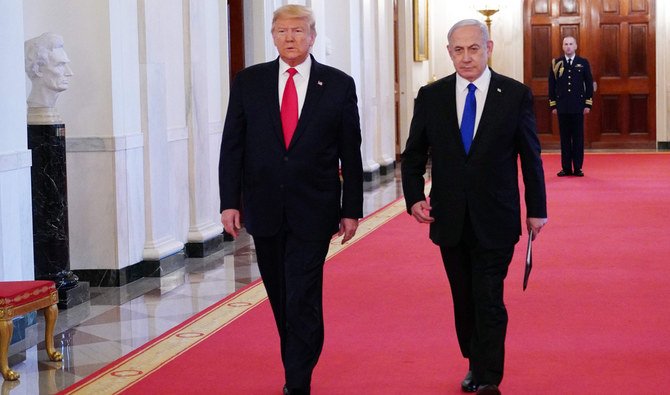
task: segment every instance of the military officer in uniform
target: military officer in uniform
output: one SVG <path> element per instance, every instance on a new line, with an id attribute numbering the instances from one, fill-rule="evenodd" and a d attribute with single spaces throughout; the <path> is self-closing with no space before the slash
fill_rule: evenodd
<path id="1" fill-rule="evenodd" d="M 584 176 L 582 169 L 584 157 L 584 115 L 589 114 L 593 101 L 593 80 L 590 65 L 587 59 L 576 55 L 577 45 L 575 38 L 571 36 L 565 36 L 562 45 L 564 55 L 558 58 L 553 59 L 549 73 L 549 104 L 553 114 L 558 114 L 560 136 L 562 169 L 557 173 L 559 177 L 574 175 L 579 177 Z"/>

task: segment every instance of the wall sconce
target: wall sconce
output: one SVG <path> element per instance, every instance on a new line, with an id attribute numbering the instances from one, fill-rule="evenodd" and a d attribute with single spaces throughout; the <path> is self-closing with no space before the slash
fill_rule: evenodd
<path id="1" fill-rule="evenodd" d="M 476 8 L 479 13 L 486 17 L 485 21 L 488 31 L 489 35 L 489 39 L 491 39 L 491 23 L 492 21 L 491 16 L 498 12 L 500 10 L 500 6 L 498 4 L 494 4 L 486 2 L 487 3 L 481 3 L 476 5 Z M 490 56 L 488 60 L 488 64 L 490 67 L 492 63 L 492 59 Z"/>
<path id="2" fill-rule="evenodd" d="M 487 26 L 489 34 L 490 37 L 491 33 L 491 23 L 492 21 L 491 16 L 498 12 L 500 8 L 485 8 L 481 9 L 476 10 L 486 17 L 485 22 Z"/>

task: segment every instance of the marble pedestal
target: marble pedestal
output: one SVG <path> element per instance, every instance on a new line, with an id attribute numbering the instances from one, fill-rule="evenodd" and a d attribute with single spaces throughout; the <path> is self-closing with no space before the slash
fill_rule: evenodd
<path id="1" fill-rule="evenodd" d="M 28 147 L 32 152 L 31 182 L 33 222 L 33 237 L 35 278 L 39 280 L 51 280 L 55 282 L 61 299 L 58 306 L 65 309 L 90 299 L 87 285 L 79 285 L 77 276 L 70 271 L 69 252 L 68 217 L 66 170 L 65 125 L 61 123 L 49 124 L 31 124 L 29 117 L 28 134 Z"/>

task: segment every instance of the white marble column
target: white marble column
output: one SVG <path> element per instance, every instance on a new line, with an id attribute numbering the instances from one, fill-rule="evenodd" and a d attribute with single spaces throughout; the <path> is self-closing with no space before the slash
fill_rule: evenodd
<path id="1" fill-rule="evenodd" d="M 356 62 L 361 63 L 362 79 L 356 82 L 361 84 L 361 90 L 362 96 L 358 98 L 364 108 L 361 114 L 362 144 L 361 148 L 363 167 L 367 181 L 378 182 L 380 165 L 376 160 L 375 155 L 376 148 L 375 144 L 378 127 L 379 108 L 378 104 L 377 55 L 377 28 L 376 5 L 373 1 L 353 2 L 360 4 L 359 8 L 353 12 L 360 12 L 358 37 L 352 35 L 352 39 L 362 41 L 361 57 L 355 58 Z"/>
<path id="2" fill-rule="evenodd" d="M 219 56 L 215 53 L 208 53 L 208 42 L 212 40 L 218 41 L 218 35 L 213 35 L 208 26 L 207 9 L 204 2 L 199 0 L 190 0 L 185 20 L 187 35 L 185 54 L 186 63 L 185 76 L 187 92 L 187 126 L 189 138 L 189 182 L 190 198 L 188 243 L 202 243 L 221 235 L 223 228 L 220 222 L 213 222 L 211 210 L 213 206 L 212 202 L 216 197 L 218 192 L 212 189 L 211 174 L 208 167 L 213 163 L 210 159 L 209 141 L 210 135 L 209 90 L 218 88 L 210 86 L 209 57 Z"/>
<path id="3" fill-rule="evenodd" d="M 0 6 L 0 37 L 2 37 L 3 59 L 0 63 L 0 85 L 6 94 L 0 95 L 0 143 L 0 281 L 21 280 L 34 280 L 32 229 L 31 180 L 31 154 L 27 147 L 26 106 L 26 92 L 24 64 L 24 40 L 23 9 L 20 1 L 1 1 Z"/>
<path id="4" fill-rule="evenodd" d="M 362 133 L 362 157 L 366 180 L 377 182 L 381 173 L 391 172 L 395 161 L 395 120 L 393 30 L 393 7 L 383 0 L 373 1 L 348 0 L 335 3 L 331 2 L 326 3 L 325 14 L 325 28 L 320 29 L 321 39 L 326 43 L 326 58 L 329 64 L 350 74 L 356 82 Z"/>
<path id="5" fill-rule="evenodd" d="M 218 54 L 218 56 L 210 56 L 208 67 L 210 81 L 210 103 L 209 120 L 210 174 L 211 190 L 214 198 L 209 200 L 212 205 L 211 209 L 212 221 L 220 224 L 220 215 L 218 168 L 223 127 L 230 91 L 230 76 L 229 59 L 227 55 L 229 51 L 228 14 L 227 0 L 219 0 L 218 4 L 214 2 L 207 2 L 208 9 L 207 13 L 209 20 L 208 25 L 212 39 L 208 41 L 208 53 L 213 54 Z"/>
<path id="6" fill-rule="evenodd" d="M 327 64 L 326 49 L 327 42 L 325 34 L 320 34 L 325 31 L 327 22 L 326 15 L 326 0 L 310 0 L 303 4 L 312 9 L 316 23 L 317 38 L 312 48 L 311 52 L 318 61 Z M 297 1 L 291 1 L 291 3 L 300 3 Z"/>
<path id="7" fill-rule="evenodd" d="M 144 243 L 143 256 L 144 261 L 157 261 L 183 250 L 184 244 L 176 239 L 175 220 L 170 205 L 170 162 L 168 132 L 168 86 L 169 70 L 174 68 L 170 63 L 183 61 L 183 57 L 172 57 L 169 49 L 175 46 L 182 48 L 180 34 L 176 37 L 172 36 L 174 31 L 182 32 L 182 6 L 180 1 L 138 0 L 139 42 L 139 57 L 141 100 L 142 111 L 141 117 L 144 134 L 144 187 L 146 238 Z"/>
<path id="8" fill-rule="evenodd" d="M 325 46 L 325 58 L 323 62 L 329 65 L 337 68 L 351 75 L 355 80 L 357 87 L 357 95 L 360 95 L 360 74 L 357 69 L 354 74 L 352 60 L 352 56 L 358 56 L 359 43 L 356 43 L 356 50 L 352 49 L 351 40 L 349 35 L 356 29 L 350 17 L 351 12 L 349 4 L 349 0 L 344 0 L 340 2 L 325 1 L 324 22 L 317 21 L 317 30 L 319 34 L 316 41 L 322 41 Z M 350 25 L 351 29 L 342 29 L 341 26 Z"/>
<path id="9" fill-rule="evenodd" d="M 429 61 L 418 62 L 414 62 L 413 57 L 413 16 L 412 12 L 413 8 L 413 0 L 398 0 L 398 34 L 399 40 L 398 45 L 399 57 L 398 55 L 399 78 L 399 114 L 400 136 L 400 147 L 401 153 L 404 148 L 405 143 L 409 134 L 409 128 L 413 112 L 414 104 L 414 100 L 421 86 L 425 85 L 430 79 Z M 431 0 L 429 4 L 430 15 L 434 14 L 435 7 L 434 6 L 435 0 Z M 429 33 L 429 45 L 433 37 L 433 27 Z M 445 3 L 440 1 L 436 3 Z M 432 54 L 428 55 L 432 58 Z"/>
<path id="10" fill-rule="evenodd" d="M 375 160 L 375 133 L 377 121 L 376 84 L 374 74 L 371 82 L 366 79 L 375 68 L 376 53 L 367 53 L 369 48 L 374 47 L 374 31 L 366 35 L 364 26 L 374 26 L 374 17 L 366 23 L 364 11 L 368 10 L 367 18 L 371 18 L 371 4 L 357 0 L 343 0 L 338 2 L 325 2 L 325 27 L 320 30 L 320 35 L 317 39 L 324 40 L 326 45 L 326 59 L 328 64 L 341 70 L 352 76 L 356 84 L 356 90 L 361 124 L 362 140 L 361 152 L 366 180 L 378 179 L 379 171 L 379 164 Z M 348 25 L 347 29 L 341 28 Z M 319 26 L 317 22 L 317 31 Z"/>
<path id="11" fill-rule="evenodd" d="M 244 7 L 245 50 L 245 64 L 248 66 L 268 61 L 277 57 L 277 52 L 273 44 L 271 33 L 271 24 L 274 10 L 283 4 L 278 0 L 244 0 Z"/>
<path id="12" fill-rule="evenodd" d="M 376 34 L 377 38 L 378 64 L 376 75 L 378 82 L 378 127 L 375 159 L 380 165 L 382 177 L 393 172 L 395 162 L 396 130 L 394 71 L 393 7 L 390 1 L 378 0 L 376 13 L 377 21 L 377 27 Z"/>

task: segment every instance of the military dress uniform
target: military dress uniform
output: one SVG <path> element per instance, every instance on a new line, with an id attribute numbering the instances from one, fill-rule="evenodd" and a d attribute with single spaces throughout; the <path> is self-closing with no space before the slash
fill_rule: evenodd
<path id="1" fill-rule="evenodd" d="M 549 103 L 550 109 L 557 109 L 560 133 L 561 153 L 561 160 L 563 172 L 567 175 L 575 174 L 583 176 L 582 169 L 584 155 L 584 108 L 591 108 L 593 101 L 593 80 L 590 65 L 587 59 L 575 55 L 571 62 L 564 56 L 552 60 L 551 68 L 549 72 Z"/>

